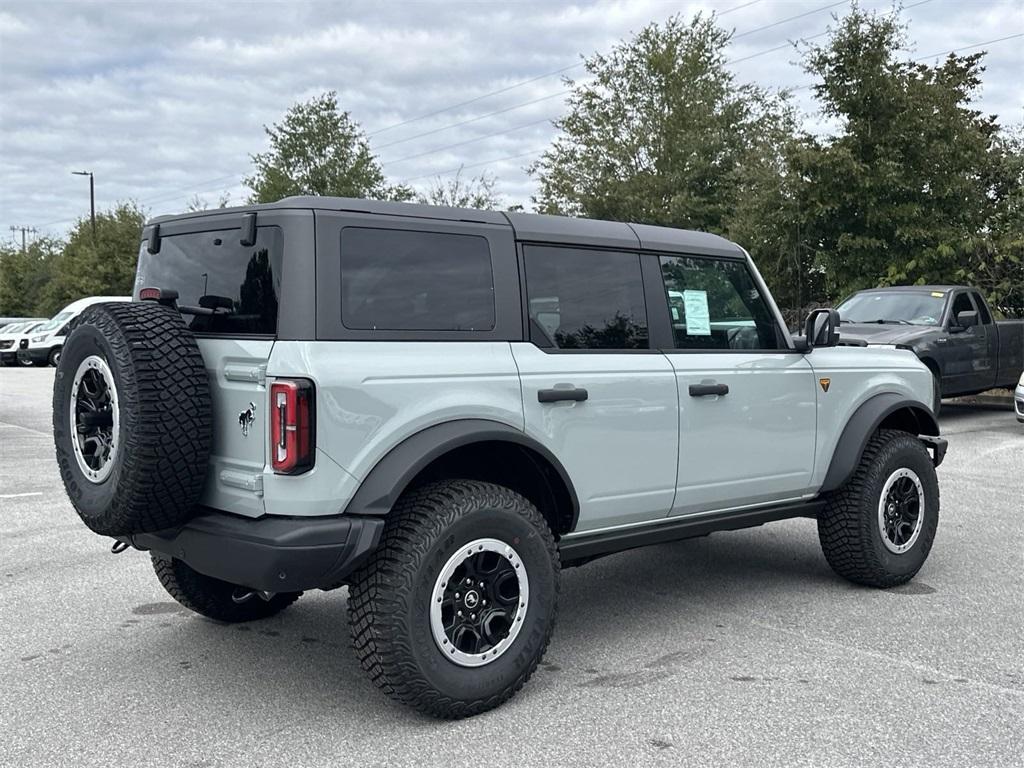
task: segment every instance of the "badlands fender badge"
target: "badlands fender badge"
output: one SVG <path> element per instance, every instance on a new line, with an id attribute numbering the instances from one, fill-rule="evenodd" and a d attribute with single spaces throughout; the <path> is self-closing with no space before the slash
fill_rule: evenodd
<path id="1" fill-rule="evenodd" d="M 831 380 L 830 378 L 819 378 L 819 383 L 823 391 L 827 393 L 829 391 Z"/>
<path id="2" fill-rule="evenodd" d="M 254 402 L 250 402 L 248 408 L 240 413 L 238 417 L 238 422 L 242 432 L 243 437 L 247 437 L 251 428 L 255 421 L 255 412 L 256 406 Z"/>

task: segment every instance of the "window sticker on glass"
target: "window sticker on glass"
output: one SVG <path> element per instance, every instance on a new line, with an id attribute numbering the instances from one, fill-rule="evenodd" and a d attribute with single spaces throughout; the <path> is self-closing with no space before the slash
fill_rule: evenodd
<path id="1" fill-rule="evenodd" d="M 693 336 L 711 336 L 711 331 L 707 295 L 707 291 L 697 290 L 684 290 L 683 294 L 686 322 L 686 334 Z"/>

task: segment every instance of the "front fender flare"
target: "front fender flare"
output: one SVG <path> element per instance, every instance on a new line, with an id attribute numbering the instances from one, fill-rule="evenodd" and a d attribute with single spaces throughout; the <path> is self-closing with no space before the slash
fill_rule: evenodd
<path id="1" fill-rule="evenodd" d="M 904 409 L 916 427 L 915 435 L 939 436 L 939 428 L 933 414 L 921 403 L 896 393 L 882 393 L 873 396 L 860 405 L 850 418 L 843 430 L 833 453 L 826 476 L 820 489 L 822 493 L 834 490 L 845 484 L 852 476 L 871 436 L 886 418 Z M 941 456 L 935 455 L 941 462 Z"/>
<path id="2" fill-rule="evenodd" d="M 429 427 L 406 438 L 379 460 L 361 483 L 358 489 L 343 511 L 347 514 L 378 516 L 387 515 L 412 480 L 433 461 L 452 450 L 473 443 L 491 441 L 511 443 L 533 450 L 549 462 L 565 485 L 572 503 L 572 527 L 574 527 L 579 514 L 579 501 L 573 485 L 563 465 L 547 448 L 521 431 L 504 423 L 483 419 L 462 419 L 442 423 Z"/>

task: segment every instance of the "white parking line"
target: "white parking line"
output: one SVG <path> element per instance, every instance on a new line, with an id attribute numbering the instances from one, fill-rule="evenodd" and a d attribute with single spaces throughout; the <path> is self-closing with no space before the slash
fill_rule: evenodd
<path id="1" fill-rule="evenodd" d="M 0 422 L 0 429 L 6 428 L 17 429 L 33 433 L 34 434 L 45 437 L 50 437 L 52 434 L 38 430 L 11 423 Z"/>
<path id="2" fill-rule="evenodd" d="M 26 492 L 28 493 L 4 494 L 0 494 L 0 499 L 7 499 L 40 496 L 44 494 L 41 492 Z"/>

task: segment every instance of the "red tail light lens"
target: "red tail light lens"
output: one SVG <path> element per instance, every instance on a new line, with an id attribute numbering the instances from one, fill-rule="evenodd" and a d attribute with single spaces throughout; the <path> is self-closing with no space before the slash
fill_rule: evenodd
<path id="1" fill-rule="evenodd" d="M 271 389 L 270 424 L 271 440 L 271 462 L 273 470 L 280 474 L 299 474 L 313 468 L 315 447 L 315 396 L 312 382 L 300 379 L 282 379 L 272 382 Z"/>

